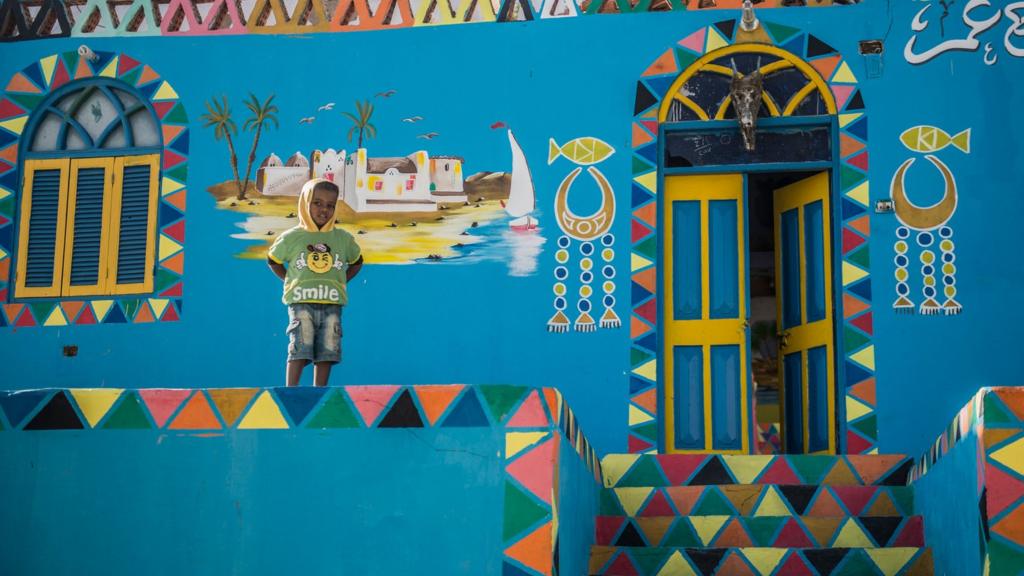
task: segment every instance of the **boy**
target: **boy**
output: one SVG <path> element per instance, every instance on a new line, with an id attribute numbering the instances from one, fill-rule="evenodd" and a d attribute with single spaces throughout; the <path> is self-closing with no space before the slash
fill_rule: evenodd
<path id="1" fill-rule="evenodd" d="M 298 225 L 280 235 L 268 251 L 268 266 L 284 283 L 283 302 L 288 306 L 289 324 L 287 329 L 289 344 L 286 374 L 286 386 L 296 386 L 304 368 L 310 363 L 314 364 L 314 386 L 326 386 L 332 366 L 341 360 L 341 309 L 347 302 L 347 283 L 358 274 L 363 264 L 360 248 L 351 235 L 335 226 L 335 212 L 340 190 L 334 183 L 323 179 L 312 179 L 304 185 L 298 200 Z"/>

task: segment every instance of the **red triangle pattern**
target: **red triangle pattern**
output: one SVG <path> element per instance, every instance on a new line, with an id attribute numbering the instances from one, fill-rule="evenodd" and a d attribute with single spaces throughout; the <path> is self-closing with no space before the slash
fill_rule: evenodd
<path id="1" fill-rule="evenodd" d="M 164 152 L 162 169 L 166 170 L 175 166 L 185 161 L 186 158 L 166 148 Z"/>
<path id="2" fill-rule="evenodd" d="M 900 534 L 890 545 L 892 547 L 917 547 L 921 546 L 921 540 L 923 537 L 923 516 L 911 516 L 905 523 Z"/>
<path id="3" fill-rule="evenodd" d="M 1020 479 L 1004 472 L 989 462 L 986 466 L 986 472 L 985 481 L 987 489 L 987 509 L 989 518 L 994 518 L 1024 494 L 1024 482 Z"/>
<path id="4" fill-rule="evenodd" d="M 860 246 L 866 241 L 863 237 L 847 228 L 843 228 L 842 235 L 842 250 L 843 254 L 846 254 Z"/>
<path id="5" fill-rule="evenodd" d="M 162 428 L 169 418 L 191 393 L 191 390 L 175 389 L 143 389 L 138 392 L 153 418 L 158 428 Z"/>
<path id="6" fill-rule="evenodd" d="M 642 318 L 646 320 L 653 325 L 656 324 L 657 308 L 657 298 L 652 298 L 645 303 L 635 308 L 635 313 Z"/>
<path id="7" fill-rule="evenodd" d="M 773 547 L 782 548 L 814 548 L 815 544 L 811 540 L 795 519 L 791 517 L 786 522 L 773 544 Z M 822 543 L 821 546 L 827 546 L 828 543 Z"/>
<path id="8" fill-rule="evenodd" d="M 159 117 L 159 118 L 163 119 L 170 110 L 177 103 L 174 101 L 165 101 L 163 102 L 154 102 L 153 105 Z"/>
<path id="9" fill-rule="evenodd" d="M 635 219 L 630 222 L 632 222 L 631 238 L 633 243 L 635 243 L 651 234 L 652 231 Z"/>
<path id="10" fill-rule="evenodd" d="M 777 484 L 784 485 L 801 484 L 803 483 L 789 465 L 784 457 L 777 457 L 774 462 L 760 477 L 758 481 L 762 484 Z"/>
<path id="11" fill-rule="evenodd" d="M 651 120 L 641 120 L 640 123 L 649 131 L 653 134 L 658 134 L 659 130 L 658 129 L 658 122 Z"/>
<path id="12" fill-rule="evenodd" d="M 96 324 L 96 319 L 95 315 L 91 306 L 85 306 L 83 310 L 74 323 L 82 325 Z"/>
<path id="13" fill-rule="evenodd" d="M 182 283 L 178 282 L 166 290 L 159 294 L 164 297 L 182 297 Z"/>
<path id="14" fill-rule="evenodd" d="M 50 87 L 51 92 L 66 83 L 70 80 L 70 76 L 66 69 L 62 59 L 58 59 L 56 70 L 55 69 L 53 80 Z"/>
<path id="15" fill-rule="evenodd" d="M 182 219 L 175 223 L 164 228 L 163 232 L 180 243 L 184 243 L 184 228 L 185 220 Z"/>
<path id="16" fill-rule="evenodd" d="M 632 563 L 625 551 L 620 549 L 619 555 L 603 574 L 619 576 L 639 576 L 639 573 L 636 568 Z"/>
<path id="17" fill-rule="evenodd" d="M 30 308 L 26 307 L 21 315 L 18 319 L 15 324 L 18 327 L 29 327 L 36 326 L 36 322 L 33 316 Z"/>
<path id="18" fill-rule="evenodd" d="M 818 573 L 810 569 L 799 554 L 794 553 L 789 556 L 788 560 L 784 563 L 776 574 L 780 576 L 814 576 Z"/>
<path id="19" fill-rule="evenodd" d="M 539 393 L 535 390 L 530 393 L 517 411 L 509 420 L 506 424 L 506 428 L 519 428 L 549 426 L 549 423 L 540 400 Z"/>
<path id="20" fill-rule="evenodd" d="M 863 438 L 851 430 L 847 430 L 847 454 L 862 454 L 871 449 L 872 445 L 869 441 Z"/>
<path id="21" fill-rule="evenodd" d="M 18 116 L 28 113 L 11 100 L 4 98 L 0 103 L 0 119 L 4 119 Z"/>
<path id="22" fill-rule="evenodd" d="M 513 478 L 544 502 L 551 504 L 555 466 L 554 438 L 550 438 L 526 453 L 516 458 L 516 460 L 506 466 L 506 472 Z"/>
<path id="23" fill-rule="evenodd" d="M 122 75 L 138 66 L 141 63 L 137 61 L 128 56 L 122 54 L 118 63 L 117 74 L 118 76 L 122 76 Z"/>
<path id="24" fill-rule="evenodd" d="M 346 386 L 345 390 L 353 401 L 367 427 L 372 427 L 377 418 L 388 405 L 400 388 L 396 385 L 386 385 L 382 386 Z"/>
<path id="25" fill-rule="evenodd" d="M 598 516 L 596 519 L 596 539 L 597 545 L 611 545 L 625 520 L 625 518 L 620 516 Z"/>
<path id="26" fill-rule="evenodd" d="M 642 517 L 658 517 L 675 516 L 676 514 L 671 505 L 661 490 L 656 490 L 653 496 L 649 501 L 647 505 L 639 515 Z"/>
<path id="27" fill-rule="evenodd" d="M 850 324 L 860 329 L 869 335 L 873 335 L 873 318 L 871 312 L 868 312 L 850 321 Z"/>
<path id="28" fill-rule="evenodd" d="M 704 465 L 709 457 L 705 455 L 662 455 L 656 457 L 659 462 L 660 468 L 672 486 L 684 485 L 695 472 Z"/>
<path id="29" fill-rule="evenodd" d="M 653 444 L 634 435 L 630 434 L 628 438 L 627 446 L 629 453 L 639 453 L 644 452 L 652 448 Z"/>
<path id="30" fill-rule="evenodd" d="M 868 153 L 869 152 L 865 151 L 860 154 L 850 159 L 846 160 L 847 163 L 860 169 L 864 171 L 868 171 Z"/>
<path id="31" fill-rule="evenodd" d="M 180 319 L 178 312 L 173 304 L 169 304 L 166 308 L 164 313 L 162 317 L 161 316 L 161 321 L 179 321 Z M 180 282 L 177 286 L 181 286 Z"/>

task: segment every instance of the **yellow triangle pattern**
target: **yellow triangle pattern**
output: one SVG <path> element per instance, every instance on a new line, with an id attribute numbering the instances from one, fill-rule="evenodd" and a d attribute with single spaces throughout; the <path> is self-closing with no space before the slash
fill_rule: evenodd
<path id="1" fill-rule="evenodd" d="M 704 546 L 709 546 L 719 531 L 730 518 L 729 516 L 692 516 L 688 518 L 694 529 Z"/>
<path id="2" fill-rule="evenodd" d="M 698 576 L 688 562 L 684 559 L 679 551 L 675 551 L 657 574 L 657 576 Z"/>
<path id="3" fill-rule="evenodd" d="M 756 477 L 774 460 L 775 456 L 756 456 L 752 455 L 730 456 L 721 456 L 721 460 L 740 484 L 751 484 Z"/>
<path id="4" fill-rule="evenodd" d="M 704 53 L 707 53 L 722 47 L 729 45 L 728 41 L 721 35 L 715 27 L 710 26 L 707 28 L 705 48 Z"/>
<path id="5" fill-rule="evenodd" d="M 164 81 L 156 92 L 153 98 L 155 100 L 164 100 L 179 99 L 178 95 L 167 81 Z"/>
<path id="6" fill-rule="evenodd" d="M 873 344 L 854 354 L 849 357 L 856 362 L 872 370 L 876 369 L 875 368 L 874 349 Z"/>
<path id="7" fill-rule="evenodd" d="M 852 421 L 860 418 L 872 412 L 872 408 L 855 399 L 850 395 L 846 395 L 846 407 L 847 421 Z"/>
<path id="8" fill-rule="evenodd" d="M 0 201 L 13 193 L 2 187 L 0 187 Z"/>
<path id="9" fill-rule="evenodd" d="M 788 551 L 786 548 L 765 548 L 741 548 L 740 550 L 743 555 L 755 568 L 761 576 L 769 576 L 775 569 Z"/>
<path id="10" fill-rule="evenodd" d="M 165 196 L 173 193 L 184 188 L 184 185 L 166 177 L 162 179 L 161 188 L 161 194 Z"/>
<path id="11" fill-rule="evenodd" d="M 44 323 L 44 326 L 66 326 L 68 323 L 60 306 L 55 306 L 55 307 Z"/>
<path id="12" fill-rule="evenodd" d="M 629 426 L 633 426 L 645 423 L 653 420 L 654 418 L 646 412 L 631 404 L 629 408 L 629 418 L 628 416 Z"/>
<path id="13" fill-rule="evenodd" d="M 602 473 L 605 480 L 605 486 L 610 487 L 614 486 L 636 462 L 640 458 L 640 454 L 611 454 L 604 457 L 601 462 Z"/>
<path id="14" fill-rule="evenodd" d="M 788 516 L 792 514 L 789 509 L 774 486 L 769 486 L 766 490 L 760 502 L 754 510 L 754 516 Z"/>
<path id="15" fill-rule="evenodd" d="M 648 497 L 655 489 L 651 487 L 627 487 L 623 488 L 615 488 L 614 490 L 618 499 L 627 515 L 628 516 L 635 516 Z"/>
<path id="16" fill-rule="evenodd" d="M 870 539 L 858 525 L 853 518 L 848 518 L 831 546 L 838 548 L 870 548 L 874 546 Z"/>
<path id="17" fill-rule="evenodd" d="M 844 260 L 842 268 L 842 277 L 843 285 L 846 286 L 863 278 L 868 276 L 868 272 Z"/>
<path id="18" fill-rule="evenodd" d="M 0 249 L 0 261 L 8 256 L 8 253 L 1 248 Z M 1 196 L 0 196 L 1 199 L 3 197 Z"/>
<path id="19" fill-rule="evenodd" d="M 653 262 L 643 257 L 636 254 L 631 254 L 631 273 L 639 270 L 644 269 L 653 264 Z"/>
<path id="20" fill-rule="evenodd" d="M 48 88 L 51 83 L 57 57 L 55 54 L 41 59 L 39 62 L 42 69 L 45 81 Z"/>
<path id="21" fill-rule="evenodd" d="M 101 420 L 121 394 L 124 389 L 71 389 L 70 393 L 91 427 L 95 427 L 97 423 Z"/>
<path id="22" fill-rule="evenodd" d="M 865 551 L 885 576 L 895 576 L 910 560 L 918 551 L 918 548 L 867 548 Z"/>
<path id="23" fill-rule="evenodd" d="M 116 77 L 117 64 L 119 60 L 119 56 L 117 56 L 111 60 L 111 61 L 99 74 L 99 76 L 104 77 L 108 77 L 112 78 Z"/>
<path id="24" fill-rule="evenodd" d="M 852 113 L 848 114 L 839 114 L 839 124 L 841 128 L 845 128 L 848 125 L 856 120 L 861 117 L 863 113 Z"/>
<path id="25" fill-rule="evenodd" d="M 287 429 L 288 425 L 281 413 L 280 409 L 269 392 L 265 390 L 257 399 L 248 412 L 238 425 L 238 429 Z"/>
<path id="26" fill-rule="evenodd" d="M 159 241 L 159 260 L 162 261 L 182 250 L 184 248 L 179 244 L 165 235 L 161 234 Z"/>
<path id="27" fill-rule="evenodd" d="M 101 322 L 114 302 L 111 300 L 98 300 L 92 301 L 93 311 L 97 322 Z"/>
<path id="28" fill-rule="evenodd" d="M 506 433 L 505 442 L 505 456 L 508 460 L 526 448 L 533 445 L 549 433 L 548 432 L 512 432 Z"/>
<path id="29" fill-rule="evenodd" d="M 657 171 L 652 171 L 636 177 L 633 180 L 642 186 L 653 194 L 657 193 Z"/>
<path id="30" fill-rule="evenodd" d="M 1020 475 L 1024 475 L 1024 437 L 992 453 L 990 457 Z"/>
<path id="31" fill-rule="evenodd" d="M 657 359 L 653 359 L 636 368 L 632 372 L 635 374 L 646 378 L 655 382 L 657 373 Z"/>
<path id="32" fill-rule="evenodd" d="M 0 127 L 8 130 L 18 135 L 21 134 L 28 119 L 28 115 L 0 122 Z"/>
<path id="33" fill-rule="evenodd" d="M 866 181 L 845 194 L 846 196 L 856 201 L 866 207 L 869 205 L 869 183 Z"/>
<path id="34" fill-rule="evenodd" d="M 154 316 L 158 319 L 161 317 L 169 302 L 169 299 L 156 299 L 150 298 L 149 302 L 153 310 Z"/>
<path id="35" fill-rule="evenodd" d="M 837 83 L 858 83 L 856 78 L 846 61 L 843 61 L 837 69 L 830 82 Z"/>

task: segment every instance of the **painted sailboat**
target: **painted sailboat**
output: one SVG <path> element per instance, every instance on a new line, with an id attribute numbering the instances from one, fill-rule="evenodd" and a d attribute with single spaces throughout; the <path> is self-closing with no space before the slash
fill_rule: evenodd
<path id="1" fill-rule="evenodd" d="M 512 154 L 512 165 L 510 191 L 508 200 L 504 205 L 506 211 L 512 219 L 509 224 L 510 228 L 514 231 L 520 232 L 535 231 L 537 227 L 537 220 L 529 215 L 536 209 L 536 201 L 534 187 L 531 174 L 524 154 L 517 142 L 511 130 L 507 130 Z"/>

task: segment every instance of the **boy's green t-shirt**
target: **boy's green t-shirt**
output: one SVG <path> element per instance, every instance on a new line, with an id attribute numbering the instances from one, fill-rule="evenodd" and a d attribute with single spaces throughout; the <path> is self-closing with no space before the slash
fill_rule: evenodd
<path id="1" fill-rule="evenodd" d="M 361 254 L 360 247 L 349 233 L 338 228 L 325 232 L 310 232 L 297 226 L 284 232 L 269 249 L 268 256 L 275 262 L 286 265 L 287 270 L 282 301 L 287 305 L 298 303 L 347 304 L 346 272 L 347 266 L 356 262 Z"/>

